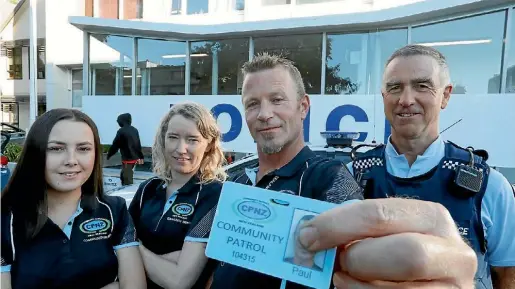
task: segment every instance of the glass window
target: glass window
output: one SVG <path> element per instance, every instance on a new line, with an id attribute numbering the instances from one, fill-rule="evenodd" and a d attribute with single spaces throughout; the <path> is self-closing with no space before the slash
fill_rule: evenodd
<path id="1" fill-rule="evenodd" d="M 325 94 L 369 94 L 380 93 L 382 75 L 385 63 L 391 54 L 397 49 L 407 44 L 407 29 L 392 30 L 355 34 L 343 34 L 327 35 L 325 89 Z"/>
<path id="2" fill-rule="evenodd" d="M 37 56 L 37 78 L 40 79 L 45 79 L 45 69 L 46 61 L 45 46 L 40 46 L 38 47 Z"/>
<path id="3" fill-rule="evenodd" d="M 509 47 L 506 54 L 506 80 L 505 93 L 515 93 L 515 10 L 513 8 L 511 16 L 511 23 L 507 23 L 510 25 L 510 31 L 508 47 Z"/>
<path id="4" fill-rule="evenodd" d="M 92 35 L 90 42 L 90 68 L 92 75 L 91 79 L 92 91 L 92 95 L 132 95 L 132 60 L 133 38 L 110 35 Z"/>
<path id="5" fill-rule="evenodd" d="M 234 10 L 239 11 L 243 11 L 245 8 L 245 0 L 234 0 Z"/>
<path id="6" fill-rule="evenodd" d="M 45 54 L 45 46 L 38 46 L 37 49 L 37 79 L 45 79 L 45 65 L 46 61 Z M 27 59 L 28 59 L 29 69 L 30 69 L 30 63 L 31 65 L 30 58 L 30 47 L 29 49 L 29 53 Z M 30 70 L 29 71 L 29 80 L 30 78 Z"/>
<path id="7" fill-rule="evenodd" d="M 449 67 L 451 80 L 454 86 L 453 93 L 500 93 L 500 77 L 505 18 L 505 11 L 500 11 L 487 14 L 412 28 L 412 43 L 424 44 L 436 48 L 446 57 Z"/>
<path id="8" fill-rule="evenodd" d="M 209 0 L 188 0 L 187 5 L 187 13 L 188 15 L 193 14 L 203 14 L 208 13 L 208 8 Z"/>
<path id="9" fill-rule="evenodd" d="M 137 79 L 137 94 L 146 95 L 185 95 L 185 78 L 186 56 L 186 43 L 182 42 L 150 39 L 138 39 L 138 45 Z"/>
<path id="10" fill-rule="evenodd" d="M 272 37 L 254 38 L 254 50 L 256 55 L 263 52 L 267 52 L 271 54 L 279 54 L 293 61 L 303 77 L 305 88 L 307 93 L 316 94 L 321 94 L 321 80 L 322 34 L 313 34 L 309 35 L 293 35 Z"/>
<path id="11" fill-rule="evenodd" d="M 249 54 L 248 39 L 229 39 L 231 40 L 200 42 L 195 42 L 191 43 L 190 56 L 191 69 L 190 86 L 190 94 L 195 95 L 235 95 L 240 94 L 243 80 L 241 70 L 242 64 L 249 60 Z"/>
<path id="12" fill-rule="evenodd" d="M 182 0 L 170 0 L 172 1 L 171 10 L 171 15 L 178 15 L 182 14 Z"/>
<path id="13" fill-rule="evenodd" d="M 46 112 L 46 102 L 41 103 L 41 102 L 38 103 L 37 116 L 40 116 Z"/>
<path id="14" fill-rule="evenodd" d="M 20 45 L 19 47 L 9 48 L 7 49 L 8 67 L 8 79 L 12 80 L 15 79 L 19 80 L 23 78 L 22 69 L 22 48 Z"/>
<path id="15" fill-rule="evenodd" d="M 76 69 L 71 71 L 72 73 L 72 107 L 82 107 L 83 85 L 83 70 L 81 69 Z"/>
<path id="16" fill-rule="evenodd" d="M 262 0 L 262 4 L 263 6 L 276 5 L 282 5 L 291 4 L 291 0 Z"/>
<path id="17" fill-rule="evenodd" d="M 2 101 L 1 106 L 1 110 L 0 121 L 17 127 L 19 126 L 19 107 L 18 102 L 10 102 Z M 3 135 L 2 138 L 3 140 Z"/>

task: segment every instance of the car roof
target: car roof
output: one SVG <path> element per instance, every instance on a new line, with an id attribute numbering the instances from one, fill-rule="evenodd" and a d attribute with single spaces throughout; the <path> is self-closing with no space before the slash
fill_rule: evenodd
<path id="1" fill-rule="evenodd" d="M 347 153 L 350 157 L 351 148 L 340 148 L 330 147 L 319 145 L 307 145 L 312 151 L 317 152 L 338 153 L 346 155 Z M 258 153 L 251 153 L 246 156 L 232 163 L 224 166 L 225 171 L 229 171 L 232 169 L 256 160 L 258 159 Z M 109 195 L 115 195 L 122 196 L 125 194 L 135 193 L 139 187 L 139 183 L 136 184 L 118 187 L 108 191 Z M 151 176 L 149 174 L 149 179 Z"/>
<path id="2" fill-rule="evenodd" d="M 345 154 L 349 154 L 350 157 L 351 148 L 340 148 L 330 147 L 319 145 L 310 145 L 308 146 L 312 151 L 317 152 L 329 152 L 327 153 L 339 152 Z M 232 168 L 256 159 L 258 158 L 258 157 L 257 153 L 252 153 L 228 165 L 224 166 L 225 169 L 228 170 Z"/>

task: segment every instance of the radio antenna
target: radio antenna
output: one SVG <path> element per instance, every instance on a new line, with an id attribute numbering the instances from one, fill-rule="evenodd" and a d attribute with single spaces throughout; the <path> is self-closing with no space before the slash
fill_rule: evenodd
<path id="1" fill-rule="evenodd" d="M 458 123 L 462 121 L 462 119 L 459 119 L 459 120 L 455 122 L 451 125 L 439 133 L 441 134 L 452 127 Z"/>

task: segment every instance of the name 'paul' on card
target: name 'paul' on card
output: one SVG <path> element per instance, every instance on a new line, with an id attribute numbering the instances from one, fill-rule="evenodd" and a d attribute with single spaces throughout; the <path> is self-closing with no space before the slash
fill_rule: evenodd
<path id="1" fill-rule="evenodd" d="M 331 281 L 336 252 L 335 248 L 315 253 L 307 252 L 299 242 L 298 235 L 302 224 L 319 214 L 338 205 L 334 204 L 269 190 L 230 182 L 226 182 L 223 187 L 206 250 L 206 255 L 210 258 L 235 265 L 314 288 L 329 288 Z"/>

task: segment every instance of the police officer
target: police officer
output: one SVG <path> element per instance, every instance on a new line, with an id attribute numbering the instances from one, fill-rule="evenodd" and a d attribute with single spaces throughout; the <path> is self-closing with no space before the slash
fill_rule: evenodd
<path id="1" fill-rule="evenodd" d="M 205 256 L 205 248 L 222 186 L 221 182 L 225 180 L 226 176 L 222 166 L 224 159 L 220 141 L 221 135 L 215 119 L 206 108 L 196 103 L 175 104 L 164 117 L 158 129 L 153 147 L 154 172 L 157 176 L 142 183 L 136 193 L 129 207 L 137 230 L 137 235 L 141 242 L 140 249 L 147 274 L 148 288 L 205 288 L 206 283 L 213 270 L 214 262 Z"/>
<path id="2" fill-rule="evenodd" d="M 98 132 L 92 120 L 80 111 L 68 109 L 55 109 L 47 112 L 36 120 L 27 136 L 21 158 L 8 185 L 2 193 L 1 244 L 2 288 L 47 288 L 64 289 L 73 288 L 84 289 L 101 288 L 105 289 L 122 288 L 145 288 L 145 277 L 140 255 L 137 246 L 134 227 L 123 198 L 104 195 L 102 186 L 101 149 Z"/>
<path id="3" fill-rule="evenodd" d="M 449 141 L 444 141 L 439 134 L 439 119 L 440 111 L 446 108 L 452 92 L 448 68 L 445 57 L 438 51 L 431 47 L 418 45 L 408 45 L 394 52 L 386 64 L 383 80 L 382 91 L 385 115 L 393 128 L 387 144 L 370 150 L 348 165 L 356 178 L 365 188 L 365 198 L 383 198 L 401 196 L 440 203 L 449 210 L 460 232 L 477 254 L 478 268 L 475 279 L 476 288 L 492 288 L 491 268 L 498 276 L 500 289 L 515 288 L 515 231 L 507 228 L 515 228 L 515 200 L 509 183 L 499 172 L 490 168 L 486 162 L 484 152 L 474 153 L 472 148 L 465 149 Z"/>
<path id="4" fill-rule="evenodd" d="M 242 174 L 235 177 L 232 181 L 291 194 L 337 203 L 349 202 L 339 208 L 329 211 L 303 223 L 299 229 L 299 241 L 306 251 L 311 253 L 337 246 L 344 247 L 352 243 L 349 249 L 341 252 L 337 259 L 340 266 L 333 283 L 337 286 L 374 286 L 369 281 L 379 280 L 400 282 L 404 280 L 416 281 L 423 285 L 441 288 L 465 287 L 471 282 L 475 263 L 473 251 L 462 241 L 446 210 L 432 203 L 400 199 L 355 201 L 362 198 L 361 191 L 347 169 L 340 161 L 318 158 L 303 142 L 303 123 L 309 108 L 309 98 L 305 93 L 302 77 L 291 61 L 274 55 L 262 54 L 255 57 L 243 67 L 244 79 L 242 100 L 247 124 L 250 132 L 257 144 L 259 161 L 258 166 L 249 168 Z M 211 289 L 251 288 L 304 288 L 297 284 L 225 263 L 219 263 L 212 278 Z M 420 213 L 431 216 L 430 212 L 442 212 L 430 220 L 439 224 L 438 229 L 425 227 L 420 218 Z M 404 250 L 383 250 L 393 241 L 403 245 Z M 458 261 L 462 266 L 456 269 L 450 265 Z M 389 260 L 395 260 L 396 266 L 392 267 Z M 427 252 L 420 252 L 421 247 L 428 248 Z M 304 251 L 298 255 L 309 256 Z M 429 260 L 426 256 L 437 256 Z M 412 272 L 420 272 L 416 277 Z M 364 239 L 368 241 L 355 242 Z"/>

